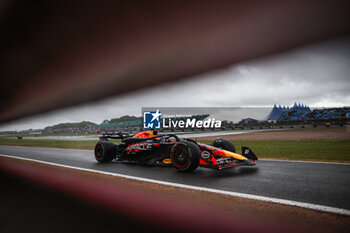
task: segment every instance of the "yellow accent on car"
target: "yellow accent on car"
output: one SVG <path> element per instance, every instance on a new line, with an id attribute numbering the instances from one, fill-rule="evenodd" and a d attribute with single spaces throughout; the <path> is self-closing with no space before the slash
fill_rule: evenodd
<path id="1" fill-rule="evenodd" d="M 239 154 L 224 150 L 225 157 L 232 157 L 239 160 L 248 160 L 247 158 Z"/>
<path id="2" fill-rule="evenodd" d="M 166 164 L 172 164 L 172 162 L 170 158 L 165 158 L 164 160 L 163 158 L 163 163 Z"/>

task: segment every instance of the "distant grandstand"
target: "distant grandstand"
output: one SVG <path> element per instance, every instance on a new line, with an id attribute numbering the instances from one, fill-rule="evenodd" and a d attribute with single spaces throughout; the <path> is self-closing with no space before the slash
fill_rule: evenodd
<path id="1" fill-rule="evenodd" d="M 288 107 L 279 105 L 278 108 L 275 104 L 269 115 L 265 119 L 265 121 L 276 121 L 280 122 L 299 121 L 324 121 L 324 120 L 328 121 L 341 120 L 348 119 L 350 115 L 350 107 L 336 108 L 324 108 L 311 110 L 310 107 L 303 104 L 294 103 L 293 107 Z"/>
<path id="2" fill-rule="evenodd" d="M 280 120 L 278 121 L 295 120 L 301 120 L 305 119 L 308 114 L 312 112 L 309 106 L 303 105 L 305 104 L 300 104 L 294 103 L 293 107 L 283 106 L 279 105 L 278 108 L 275 103 L 274 106 L 270 113 L 266 118 L 265 120 L 270 120 L 275 121 Z"/>
<path id="3" fill-rule="evenodd" d="M 105 120 L 100 124 L 98 126 L 98 130 L 99 132 L 104 131 L 124 131 L 137 130 L 141 128 L 142 126 L 142 117 L 130 116 L 126 115 L 119 118 L 114 118 L 110 120 Z"/>

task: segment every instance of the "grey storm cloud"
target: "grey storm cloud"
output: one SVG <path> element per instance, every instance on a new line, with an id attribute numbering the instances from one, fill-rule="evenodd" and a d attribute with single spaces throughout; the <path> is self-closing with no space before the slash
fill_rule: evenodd
<path id="1" fill-rule="evenodd" d="M 0 126 L 0 130 L 18 130 L 32 128 L 43 128 L 49 125 L 65 122 L 75 122 L 86 120 L 98 123 L 105 119 L 109 119 L 126 115 L 141 115 L 141 107 L 149 106 L 160 107 L 226 107 L 259 106 L 271 107 L 274 103 L 291 106 L 295 101 L 314 107 L 350 106 L 350 39 L 348 37 L 300 48 L 283 54 L 267 57 L 198 75 L 191 79 L 175 83 L 169 83 L 97 102 L 56 111 L 10 123 Z"/>

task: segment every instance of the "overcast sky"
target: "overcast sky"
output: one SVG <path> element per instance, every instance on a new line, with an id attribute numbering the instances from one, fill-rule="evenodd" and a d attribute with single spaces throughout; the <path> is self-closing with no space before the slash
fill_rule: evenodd
<path id="1" fill-rule="evenodd" d="M 272 107 L 273 103 L 290 106 L 296 101 L 314 107 L 329 107 L 350 106 L 350 38 L 343 38 L 297 49 L 280 55 L 261 59 L 240 64 L 196 76 L 193 80 L 166 84 L 120 96 L 115 98 L 111 98 L 91 104 L 86 104 L 49 113 L 17 121 L 0 126 L 0 131 L 7 130 L 20 130 L 32 128 L 36 129 L 59 123 L 68 122 L 91 121 L 99 124 L 105 119 L 109 119 L 126 115 L 141 115 L 141 107 L 145 106 L 150 107 L 225 107 L 258 106 Z"/>

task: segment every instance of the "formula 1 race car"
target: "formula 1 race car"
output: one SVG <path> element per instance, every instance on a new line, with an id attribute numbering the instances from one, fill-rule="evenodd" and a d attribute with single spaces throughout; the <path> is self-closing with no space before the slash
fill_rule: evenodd
<path id="1" fill-rule="evenodd" d="M 171 166 L 175 167 L 178 171 L 185 172 L 195 170 L 198 166 L 216 169 L 221 169 L 242 166 L 255 166 L 258 159 L 252 150 L 247 147 L 242 147 L 242 155 L 236 153 L 234 145 L 230 142 L 222 138 L 217 138 L 212 145 L 208 145 L 189 139 L 184 139 L 180 140 L 175 134 L 159 134 L 154 130 L 140 132 L 132 136 L 127 134 L 120 133 L 116 134 L 104 134 L 96 145 L 94 151 L 96 160 L 101 163 L 110 162 L 114 159 L 120 162 L 158 165 Z M 121 143 L 116 145 L 107 139 L 121 139 Z"/>

